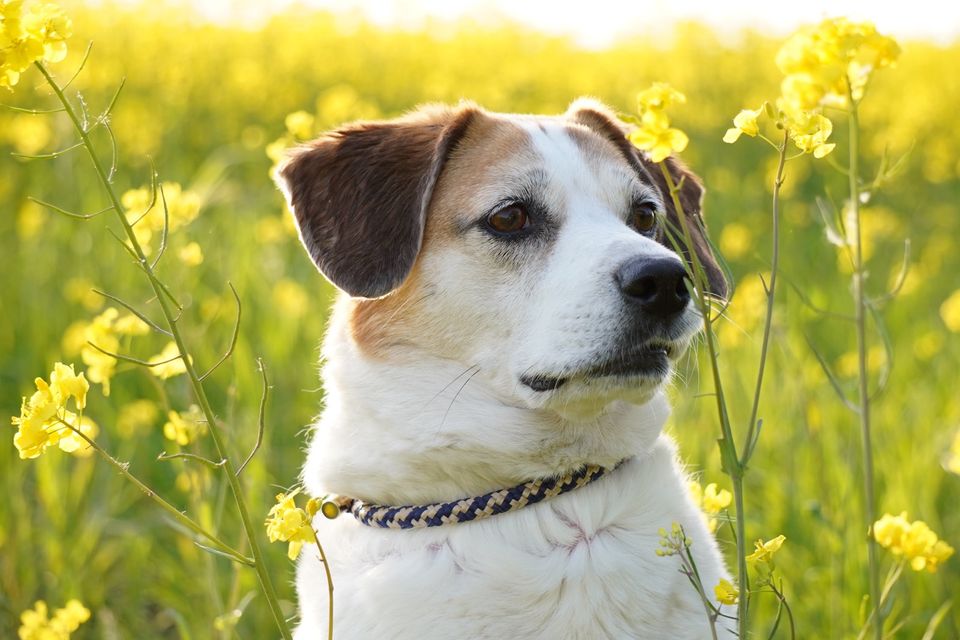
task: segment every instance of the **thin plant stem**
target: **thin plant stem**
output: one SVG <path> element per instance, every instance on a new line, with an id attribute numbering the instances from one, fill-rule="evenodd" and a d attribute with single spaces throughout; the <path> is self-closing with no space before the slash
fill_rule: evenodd
<path id="1" fill-rule="evenodd" d="M 859 124 L 858 105 L 848 85 L 849 161 L 849 181 L 851 216 L 854 239 L 854 260 L 853 291 L 855 307 L 855 323 L 857 336 L 859 417 L 862 446 L 865 511 L 867 538 L 869 586 L 874 615 L 874 640 L 883 640 L 883 620 L 877 548 L 873 535 L 873 524 L 876 520 L 876 509 L 871 428 L 870 397 L 868 385 L 866 321 L 868 311 L 865 288 L 865 272 L 863 260 L 862 234 L 860 214 L 859 163 Z"/>
<path id="2" fill-rule="evenodd" d="M 743 469 L 738 456 L 725 399 L 715 343 L 710 305 L 706 291 L 707 280 L 703 266 L 695 252 L 688 220 L 679 198 L 679 188 L 665 164 L 661 162 L 659 166 L 669 189 L 671 198 L 680 220 L 686 246 L 690 248 L 689 252 L 697 294 L 694 298 L 704 321 L 704 333 L 715 390 L 714 396 L 716 401 L 722 436 L 720 440 L 722 467 L 731 479 L 736 511 L 736 535 L 738 570 L 738 588 L 741 596 L 738 602 L 738 632 L 740 638 L 747 638 L 749 610 L 748 606 L 749 580 L 746 561 L 746 545 L 743 490 Z"/>
<path id="3" fill-rule="evenodd" d="M 185 342 L 177 324 L 178 315 L 174 313 L 164 288 L 156 276 L 139 243 L 106 171 L 80 118 L 56 81 L 38 60 L 35 64 L 61 102 L 92 162 L 97 175 L 124 230 L 140 267 L 147 276 L 182 359 L 196 399 L 209 425 L 209 431 L 219 458 L 224 460 L 223 470 L 232 491 L 240 519 L 253 556 L 253 566 L 256 571 L 261 587 L 282 637 L 286 640 L 292 640 L 292 634 L 282 610 L 266 564 L 233 462 L 228 455 L 215 416 L 198 375 L 188 354 Z"/>
<path id="4" fill-rule="evenodd" d="M 778 147 L 779 157 L 773 192 L 772 207 L 772 250 L 770 275 L 767 287 L 767 306 L 754 394 L 741 465 L 745 468 L 753 452 L 756 426 L 770 338 L 772 331 L 773 316 L 779 261 L 780 239 L 780 196 L 784 178 L 784 171 L 786 160 L 786 151 L 790 132 L 785 129 L 782 141 Z"/>
<path id="5" fill-rule="evenodd" d="M 85 441 L 106 461 L 142 491 L 149 498 L 175 519 L 180 524 L 212 543 L 218 551 L 240 563 L 252 567 L 253 560 L 243 555 L 221 540 L 174 506 L 162 498 L 158 494 L 129 471 L 129 465 L 116 459 L 80 430 L 62 419 L 57 419 L 61 424 L 72 431 Z"/>
<path id="6" fill-rule="evenodd" d="M 328 589 L 328 640 L 333 640 L 334 594 L 334 585 L 332 575 L 326 555 L 317 535 L 316 531 L 311 525 L 310 529 L 319 553 L 321 562 L 325 570 Z"/>

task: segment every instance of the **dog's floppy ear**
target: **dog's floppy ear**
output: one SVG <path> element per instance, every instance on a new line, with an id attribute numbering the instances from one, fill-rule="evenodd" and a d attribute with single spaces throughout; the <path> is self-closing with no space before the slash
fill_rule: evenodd
<path id="1" fill-rule="evenodd" d="M 567 113 L 568 118 L 591 129 L 614 144 L 643 180 L 657 187 L 663 199 L 667 214 L 666 227 L 673 231 L 681 253 L 686 261 L 690 263 L 690 248 L 685 241 L 680 219 L 661 169 L 628 141 L 626 137 L 626 127 L 608 108 L 596 101 L 588 99 L 579 99 L 572 104 Z M 701 211 L 704 189 L 701 181 L 676 157 L 670 156 L 664 161 L 675 185 L 679 185 L 678 199 L 687 218 L 694 250 L 706 276 L 708 293 L 724 299 L 728 293 L 727 281 L 707 239 L 707 234 Z M 661 225 L 660 242 L 669 248 L 676 249 Z"/>
<path id="2" fill-rule="evenodd" d="M 383 296 L 398 287 L 410 273 L 421 247 L 426 215 L 433 189 L 447 157 L 466 130 L 477 108 L 469 104 L 454 108 L 426 108 L 395 120 L 352 124 L 330 133 L 293 151 L 276 173 L 275 179 L 285 194 L 296 221 L 302 242 L 319 270 L 335 285 L 352 296 L 371 298 Z"/>

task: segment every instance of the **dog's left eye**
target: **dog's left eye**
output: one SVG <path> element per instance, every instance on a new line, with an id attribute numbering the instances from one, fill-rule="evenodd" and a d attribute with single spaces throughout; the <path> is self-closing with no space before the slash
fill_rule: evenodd
<path id="1" fill-rule="evenodd" d="M 645 234 L 649 234 L 656 228 L 657 220 L 657 209 L 655 204 L 650 202 L 644 202 L 635 204 L 629 216 L 628 223 L 631 227 L 640 233 Z"/>
<path id="2" fill-rule="evenodd" d="M 518 232 L 527 228 L 530 224 L 529 217 L 525 208 L 519 204 L 511 204 L 489 214 L 485 221 L 487 226 L 494 231 L 500 234 L 509 234 Z"/>

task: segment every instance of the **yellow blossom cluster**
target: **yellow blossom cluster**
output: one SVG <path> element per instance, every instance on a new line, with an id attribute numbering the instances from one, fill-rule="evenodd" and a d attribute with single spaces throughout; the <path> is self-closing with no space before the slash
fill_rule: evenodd
<path id="1" fill-rule="evenodd" d="M 288 551 L 288 557 L 292 560 L 296 559 L 304 543 L 312 543 L 316 541 L 311 522 L 318 509 L 318 502 L 314 499 L 309 500 L 305 509 L 296 506 L 295 499 L 299 492 L 299 488 L 289 493 L 281 493 L 276 496 L 276 503 L 271 509 L 265 524 L 270 542 L 282 541 L 289 542 Z"/>
<path id="2" fill-rule="evenodd" d="M 121 314 L 116 308 L 108 307 L 88 323 L 80 322 L 69 327 L 63 339 L 63 350 L 69 354 L 79 354 L 87 368 L 86 373 L 90 382 L 101 384 L 104 396 L 110 396 L 110 382 L 115 374 L 118 361 L 112 354 L 118 354 L 125 337 L 147 335 L 151 329 L 148 324 L 132 313 Z M 169 341 L 160 352 L 150 357 L 147 361 L 152 365 L 149 369 L 152 374 L 162 379 L 166 379 L 185 373 L 186 367 L 174 342 Z"/>
<path id="3" fill-rule="evenodd" d="M 202 203 L 202 199 L 199 193 L 182 187 L 178 182 L 162 182 L 155 193 L 149 186 L 125 191 L 121 197 L 121 203 L 126 212 L 127 221 L 133 226 L 133 230 L 138 242 L 146 255 L 152 254 L 151 241 L 155 234 L 161 234 L 165 224 L 164 201 L 166 205 L 166 221 L 168 233 L 172 233 L 179 228 L 190 224 L 199 214 Z M 194 255 L 189 257 L 196 260 L 196 251 L 192 251 Z M 181 258 L 189 264 L 190 259 Z"/>
<path id="4" fill-rule="evenodd" d="M 901 556 L 908 561 L 913 570 L 935 572 L 937 568 L 953 555 L 954 549 L 948 543 L 939 539 L 936 533 L 924 522 L 920 520 L 909 522 L 906 511 L 897 516 L 886 514 L 873 524 L 873 536 L 881 546 L 888 549 L 896 556 Z"/>
<path id="5" fill-rule="evenodd" d="M 894 64 L 901 50 L 895 40 L 878 33 L 874 25 L 868 22 L 853 22 L 845 18 L 826 19 L 815 27 L 799 31 L 786 41 L 776 56 L 776 64 L 785 77 L 781 85 L 785 110 L 808 111 L 824 104 L 846 106 L 848 91 L 855 101 L 861 100 L 872 71 Z"/>
<path id="6" fill-rule="evenodd" d="M 72 22 L 58 6 L 51 4 L 32 4 L 25 8 L 22 0 L 0 0 L 0 86 L 10 89 L 18 83 L 21 75 L 30 65 L 38 61 L 57 62 L 63 60 L 67 52 L 66 40 L 72 35 Z"/>
<path id="7" fill-rule="evenodd" d="M 856 23 L 843 18 L 827 19 L 815 28 L 803 30 L 790 37 L 777 54 L 776 63 L 785 76 L 781 84 L 781 94 L 774 107 L 767 102 L 756 109 L 742 109 L 734 119 L 734 127 L 728 129 L 723 139 L 728 143 L 736 142 L 743 134 L 754 137 L 760 134 L 759 119 L 765 114 L 787 133 L 800 151 L 822 159 L 836 147 L 827 141 L 832 133 L 833 123 L 821 112 L 824 105 L 847 106 L 848 95 L 856 102 L 861 100 L 872 70 L 891 65 L 899 54 L 899 47 L 893 39 L 879 34 L 870 22 Z"/>
<path id="8" fill-rule="evenodd" d="M 28 398 L 23 398 L 19 417 L 11 417 L 12 424 L 18 428 L 14 438 L 14 444 L 18 451 L 21 459 L 36 458 L 51 446 L 58 446 L 63 451 L 81 456 L 91 455 L 91 447 L 77 431 L 91 439 L 95 438 L 99 430 L 96 424 L 82 413 L 86 405 L 86 394 L 90 387 L 83 372 L 77 374 L 72 366 L 57 362 L 47 381 L 38 377 L 35 381 L 36 391 Z M 68 409 L 66 404 L 72 399 L 76 412 Z"/>
<path id="9" fill-rule="evenodd" d="M 731 505 L 732 494 L 724 489 L 718 490 L 717 483 L 711 483 L 703 487 L 696 481 L 689 481 L 688 488 L 691 496 L 695 504 L 701 509 L 707 522 L 710 532 L 714 533 L 718 526 L 718 521 L 715 516 Z"/>
<path id="10" fill-rule="evenodd" d="M 656 83 L 639 94 L 637 99 L 638 103 L 639 119 L 626 118 L 637 127 L 628 133 L 627 138 L 638 148 L 646 152 L 651 161 L 660 162 L 667 158 L 671 153 L 684 151 L 689 141 L 687 135 L 679 129 L 672 128 L 666 110 L 672 106 L 686 102 L 686 96 L 666 83 Z"/>
<path id="11" fill-rule="evenodd" d="M 186 445 L 207 433 L 207 424 L 203 413 L 197 405 L 191 405 L 187 412 L 179 413 L 171 410 L 168 414 L 168 420 L 163 427 L 163 432 L 165 437 L 181 446 Z"/>
<path id="12" fill-rule="evenodd" d="M 89 620 L 91 613 L 80 601 L 72 598 L 65 606 L 54 611 L 53 616 L 49 617 L 47 604 L 42 600 L 36 602 L 34 608 L 24 611 L 21 615 L 21 625 L 18 631 L 19 640 L 69 640 L 71 634 L 78 629 L 80 625 Z"/>
<path id="13" fill-rule="evenodd" d="M 149 332 L 149 326 L 139 318 L 132 314 L 121 315 L 117 308 L 109 307 L 97 316 L 88 324 L 75 326 L 69 329 L 64 341 L 67 352 L 79 353 L 87 369 L 87 375 L 90 381 L 101 385 L 104 396 L 110 396 L 110 380 L 115 374 L 117 359 L 105 352 L 116 353 L 120 350 L 121 337 L 143 335 Z"/>

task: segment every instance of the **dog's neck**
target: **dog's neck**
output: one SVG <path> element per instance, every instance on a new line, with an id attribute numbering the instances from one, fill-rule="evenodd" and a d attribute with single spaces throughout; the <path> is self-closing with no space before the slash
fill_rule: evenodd
<path id="1" fill-rule="evenodd" d="M 586 420 L 569 420 L 551 411 L 527 408 L 500 395 L 484 382 L 483 372 L 456 362 L 439 359 L 414 348 L 400 348 L 387 360 L 366 354 L 344 334 L 346 328 L 334 319 L 324 349 L 325 410 L 317 423 L 303 477 L 304 484 L 312 494 L 336 493 L 382 504 L 401 505 L 457 499 L 507 487 L 535 478 L 563 474 L 585 463 L 611 467 L 624 458 L 648 452 L 659 435 L 670 409 L 661 392 L 643 407 L 616 401 Z"/>

